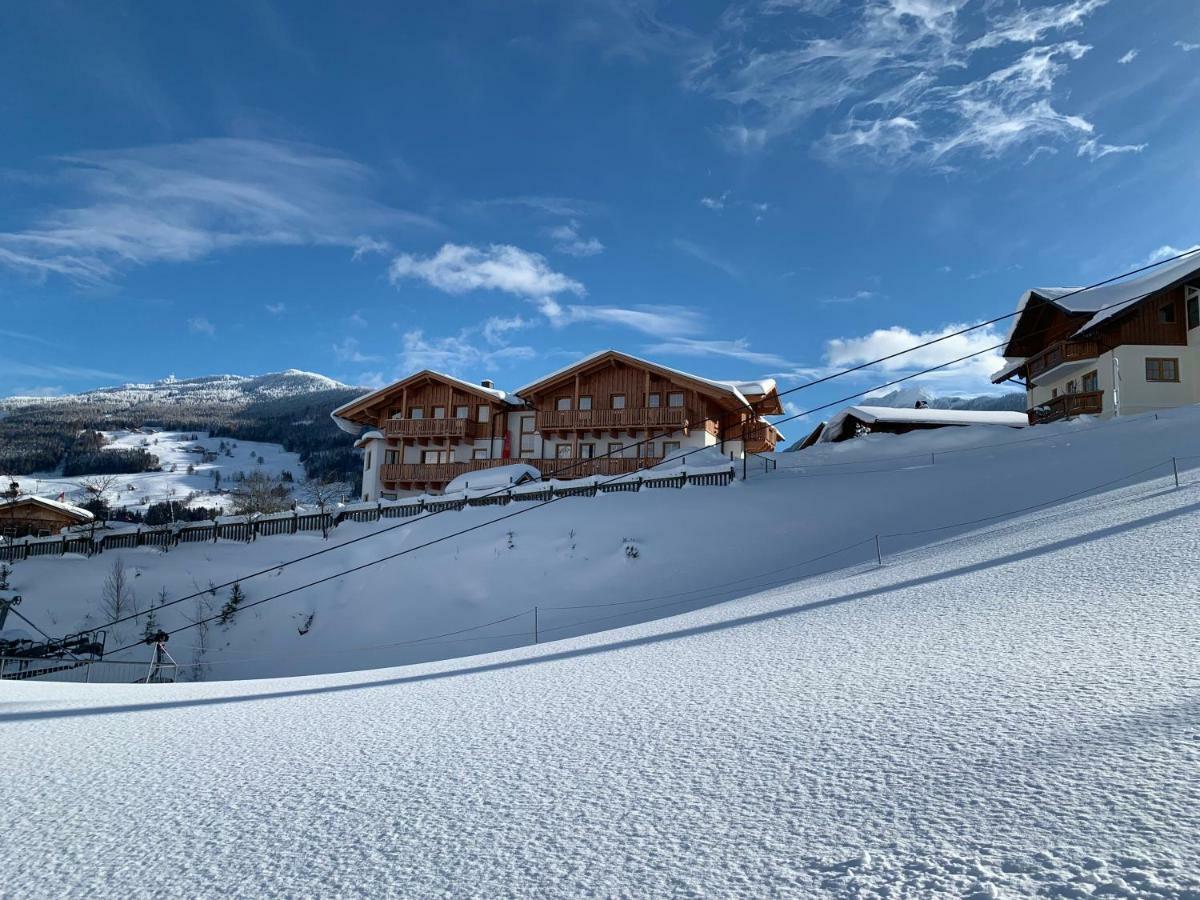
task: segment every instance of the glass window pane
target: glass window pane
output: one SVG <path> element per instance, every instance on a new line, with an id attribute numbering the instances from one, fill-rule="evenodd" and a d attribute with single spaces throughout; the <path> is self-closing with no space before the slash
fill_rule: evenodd
<path id="1" fill-rule="evenodd" d="M 621 394 L 615 394 L 611 396 L 611 408 L 615 410 L 620 409 L 625 409 L 625 395 Z"/>
<path id="2" fill-rule="evenodd" d="M 684 405 L 684 394 L 681 392 L 673 392 L 668 395 L 668 403 L 670 407 L 679 408 Z"/>

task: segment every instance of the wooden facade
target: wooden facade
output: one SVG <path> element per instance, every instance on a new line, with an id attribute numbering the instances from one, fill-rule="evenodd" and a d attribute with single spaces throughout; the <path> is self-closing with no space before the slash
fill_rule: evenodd
<path id="1" fill-rule="evenodd" d="M 52 503 L 37 497 L 28 496 L 0 502 L 0 536 L 11 538 L 30 536 L 47 536 L 57 534 L 64 528 L 90 522 L 94 519 L 90 512 L 58 503 Z"/>

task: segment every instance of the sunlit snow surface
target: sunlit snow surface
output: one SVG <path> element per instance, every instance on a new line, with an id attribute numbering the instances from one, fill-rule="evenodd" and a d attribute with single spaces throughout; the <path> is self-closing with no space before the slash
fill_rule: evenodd
<path id="1" fill-rule="evenodd" d="M 164 686 L 0 685 L 0 886 L 12 896 L 426 896 L 1199 897 L 1200 893 L 1200 488 L 1194 475 L 1177 491 L 1170 475 L 1033 513 L 886 558 L 676 617 L 530 648 L 396 669 L 287 679 Z M 1072 471 L 1062 458 L 1058 476 L 1067 491 Z M 1170 450 L 1165 436 L 1147 454 Z"/>

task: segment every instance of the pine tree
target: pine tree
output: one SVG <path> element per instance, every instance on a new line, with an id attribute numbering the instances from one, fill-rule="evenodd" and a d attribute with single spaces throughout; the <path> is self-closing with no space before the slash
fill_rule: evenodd
<path id="1" fill-rule="evenodd" d="M 150 638 L 158 632 L 159 628 L 156 615 L 152 605 L 147 612 L 143 632 L 143 639 L 148 642 Z"/>
<path id="2" fill-rule="evenodd" d="M 232 586 L 229 597 L 223 606 L 218 616 L 219 623 L 223 626 L 230 624 L 245 599 L 244 593 L 240 587 L 239 583 L 235 582 Z"/>

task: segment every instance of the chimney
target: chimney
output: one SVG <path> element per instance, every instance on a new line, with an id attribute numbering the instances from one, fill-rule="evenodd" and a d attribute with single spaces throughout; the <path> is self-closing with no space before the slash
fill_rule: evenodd
<path id="1" fill-rule="evenodd" d="M 494 384 L 492 380 L 488 379 L 484 379 L 481 383 L 481 386 L 488 389 L 494 389 Z"/>

